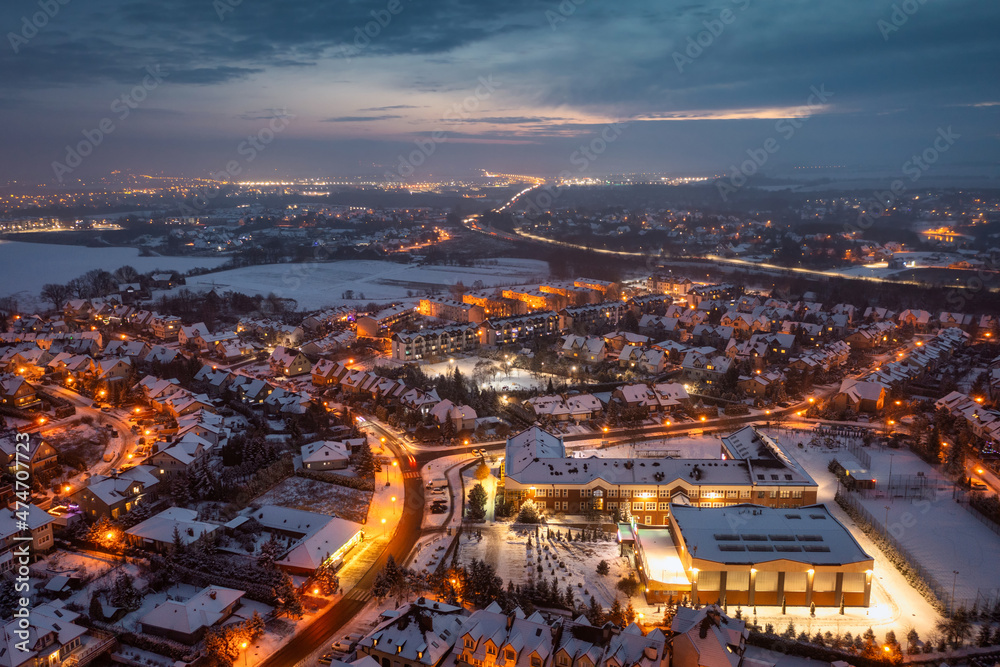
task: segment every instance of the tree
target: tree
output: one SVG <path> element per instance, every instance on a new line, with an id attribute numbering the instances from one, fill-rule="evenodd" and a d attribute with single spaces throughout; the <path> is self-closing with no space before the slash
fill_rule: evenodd
<path id="1" fill-rule="evenodd" d="M 626 627 L 625 618 L 625 611 L 621 604 L 620 600 L 616 597 L 611 606 L 607 614 L 607 620 L 621 628 Z"/>
<path id="2" fill-rule="evenodd" d="M 624 577 L 616 583 L 616 588 L 629 598 L 633 597 L 640 592 L 642 585 L 631 572 L 628 577 Z"/>
<path id="3" fill-rule="evenodd" d="M 365 479 L 374 477 L 377 472 L 381 472 L 381 464 L 374 456 L 368 443 L 366 442 L 361 445 L 354 466 L 358 476 Z"/>
<path id="4" fill-rule="evenodd" d="M 279 584 L 274 590 L 275 610 L 277 614 L 285 613 L 289 618 L 300 618 L 303 614 L 303 609 L 299 595 L 294 586 L 289 576 L 284 574 Z"/>
<path id="5" fill-rule="evenodd" d="M 381 601 L 388 597 L 395 598 L 397 608 L 412 589 L 409 572 L 397 564 L 393 556 L 389 554 L 386 564 L 376 576 L 371 589 L 373 595 Z"/>
<path id="6" fill-rule="evenodd" d="M 907 634 L 906 641 L 907 639 L 907 654 L 912 655 L 919 653 L 919 645 L 920 641 L 918 633 L 916 630 L 911 628 Z"/>
<path id="7" fill-rule="evenodd" d="M 121 572 L 114 581 L 109 597 L 109 601 L 112 606 L 118 607 L 133 611 L 139 608 L 142 602 L 142 596 L 134 586 L 134 581 L 131 575 L 125 572 Z"/>
<path id="8" fill-rule="evenodd" d="M 609 563 L 605 560 L 601 560 L 598 564 L 597 569 L 597 573 L 603 576 L 609 574 L 610 570 Z"/>
<path id="9" fill-rule="evenodd" d="M 275 563 L 284 551 L 284 547 L 272 537 L 269 540 L 261 545 L 259 563 L 266 568 L 271 568 L 275 567 Z"/>
<path id="10" fill-rule="evenodd" d="M 604 611 L 601 604 L 595 600 L 595 596 L 590 596 L 589 605 L 585 614 L 590 624 L 594 626 L 599 626 L 603 623 L 604 617 Z"/>
<path id="11" fill-rule="evenodd" d="M 627 625 L 631 624 L 635 621 L 636 617 L 636 612 L 630 600 L 625 610 L 625 620 Z"/>
<path id="12" fill-rule="evenodd" d="M 53 303 L 53 308 L 57 310 L 63 307 L 71 294 L 70 289 L 64 285 L 58 284 L 44 284 L 39 295 L 46 301 Z"/>
<path id="13" fill-rule="evenodd" d="M 475 472 L 475 478 L 480 481 L 484 481 L 490 476 L 491 472 L 489 466 L 484 462 L 480 463 Z"/>
<path id="14" fill-rule="evenodd" d="M 467 517 L 473 521 L 481 521 L 485 518 L 486 512 L 485 508 L 488 497 L 486 490 L 481 483 L 477 483 L 469 492 L 468 496 Z"/>
<path id="15" fill-rule="evenodd" d="M 103 622 L 105 619 L 99 594 L 95 591 L 90 598 L 89 609 L 88 615 L 92 621 L 99 621 Z M 13 603 L 6 608 L 13 608 Z"/>

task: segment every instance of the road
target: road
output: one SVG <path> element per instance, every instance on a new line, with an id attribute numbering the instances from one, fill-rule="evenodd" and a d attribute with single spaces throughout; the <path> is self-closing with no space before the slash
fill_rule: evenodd
<path id="1" fill-rule="evenodd" d="M 287 667 L 299 663 L 327 642 L 329 638 L 361 611 L 371 597 L 370 591 L 376 575 L 384 567 L 390 553 L 397 562 L 403 563 L 421 535 L 421 526 L 424 507 L 424 489 L 419 475 L 407 478 L 404 474 L 404 502 L 402 514 L 396 530 L 387 547 L 364 576 L 358 582 L 354 588 L 312 622 L 309 626 L 261 664 L 264 667 Z M 402 463 L 410 461 L 405 451 L 391 434 L 386 434 L 386 443 Z"/>
<path id="2" fill-rule="evenodd" d="M 92 400 L 58 385 L 49 385 L 45 390 L 69 401 L 76 407 L 76 416 L 57 422 L 50 422 L 47 426 L 57 426 L 64 421 L 77 419 L 81 416 L 92 416 L 97 424 L 103 423 L 112 425 L 118 432 L 120 445 L 116 447 L 114 438 L 109 442 L 108 449 L 115 447 L 111 462 L 102 461 L 90 471 L 101 475 L 113 468 L 121 468 L 123 463 L 127 462 L 127 453 L 134 452 L 135 438 L 131 431 L 131 425 L 127 419 L 117 412 L 103 412 L 92 407 Z"/>

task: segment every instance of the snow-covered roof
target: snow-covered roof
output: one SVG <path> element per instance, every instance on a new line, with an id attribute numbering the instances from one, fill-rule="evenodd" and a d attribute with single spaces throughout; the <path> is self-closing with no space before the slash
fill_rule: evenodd
<path id="1" fill-rule="evenodd" d="M 172 542 L 175 528 L 179 534 L 182 542 L 186 545 L 192 543 L 204 534 L 211 533 L 217 529 L 218 525 L 197 521 L 198 514 L 196 510 L 178 507 L 171 507 L 125 531 L 128 534 L 142 539 L 164 544 Z"/>
<path id="2" fill-rule="evenodd" d="M 742 504 L 716 508 L 707 508 L 671 504 L 672 520 L 677 524 L 680 534 L 676 537 L 690 553 L 695 553 L 698 559 L 730 564 L 751 564 L 780 560 L 787 560 L 814 565 L 840 565 L 873 561 L 844 526 L 822 505 L 814 505 L 791 509 L 773 508 L 749 504 Z"/>
<path id="3" fill-rule="evenodd" d="M 225 619 L 225 610 L 245 595 L 244 591 L 210 585 L 185 602 L 169 600 L 159 605 L 140 619 L 143 626 L 149 626 L 184 634 L 193 634 L 202 628 L 211 626 Z"/>

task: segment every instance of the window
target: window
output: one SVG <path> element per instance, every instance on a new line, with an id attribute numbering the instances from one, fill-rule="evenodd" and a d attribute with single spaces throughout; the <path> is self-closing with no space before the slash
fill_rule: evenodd
<path id="1" fill-rule="evenodd" d="M 790 497 L 790 491 L 786 489 L 782 489 L 780 492 L 780 498 L 781 498 L 785 499 Z"/>
<path id="2" fill-rule="evenodd" d="M 795 490 L 797 491 L 793 491 L 792 496 L 793 498 L 800 499 L 804 496 L 802 490 Z"/>
<path id="3" fill-rule="evenodd" d="M 773 490 L 769 492 L 769 498 L 773 499 L 776 498 L 777 498 L 778 492 L 775 490 Z"/>
<path id="4" fill-rule="evenodd" d="M 669 489 L 665 488 L 660 488 L 659 491 L 659 497 L 669 497 Z"/>
<path id="5" fill-rule="evenodd" d="M 566 667 L 570 664 L 569 660 L 565 654 L 560 654 L 557 660 L 557 664 L 562 667 Z"/>
<path id="6" fill-rule="evenodd" d="M 608 497 L 614 498 L 618 497 L 618 489 L 610 489 L 608 492 Z"/>
<path id="7" fill-rule="evenodd" d="M 610 510 L 616 510 L 618 507 L 618 503 L 616 502 L 608 502 L 606 507 Z"/>
<path id="8" fill-rule="evenodd" d="M 511 649 L 507 649 L 505 652 L 505 656 L 508 660 L 512 661 L 516 660 L 516 655 L 515 651 Z"/>
<path id="9" fill-rule="evenodd" d="M 642 511 L 644 508 L 644 503 L 641 502 L 637 502 L 632 504 L 632 510 L 635 511 Z"/>
<path id="10" fill-rule="evenodd" d="M 487 653 L 490 655 L 496 655 L 496 649 L 493 645 L 489 644 L 487 646 Z"/>
<path id="11" fill-rule="evenodd" d="M 645 505 L 645 510 L 649 511 L 654 510 L 656 510 L 657 506 L 657 502 L 646 502 Z"/>
<path id="12" fill-rule="evenodd" d="M 669 503 L 667 502 L 660 502 L 659 505 L 659 511 L 669 511 Z"/>
<path id="13" fill-rule="evenodd" d="M 473 648 L 473 640 L 469 637 L 465 637 L 464 642 L 464 647 L 467 648 Z"/>
<path id="14" fill-rule="evenodd" d="M 763 491 L 758 491 L 757 494 L 757 498 L 764 498 L 765 496 L 765 492 Z"/>

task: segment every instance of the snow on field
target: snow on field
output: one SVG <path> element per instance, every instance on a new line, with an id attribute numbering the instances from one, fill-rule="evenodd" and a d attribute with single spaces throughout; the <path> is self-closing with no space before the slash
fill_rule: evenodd
<path id="1" fill-rule="evenodd" d="M 124 265 L 130 265 L 143 274 L 158 269 L 184 271 L 199 267 L 214 268 L 225 262 L 226 257 L 140 257 L 137 248 L 95 248 L 79 246 L 0 241 L 0 297 L 12 295 L 37 295 L 44 283 L 65 283 L 93 269 L 102 269 L 113 271 Z"/>
<path id="2" fill-rule="evenodd" d="M 896 450 L 871 447 L 866 450 L 872 457 L 871 471 L 876 479 L 887 478 L 891 461 L 893 476 L 923 474 L 931 483 L 932 489 L 927 498 L 877 497 L 860 498 L 866 509 L 881 523 L 888 519 L 890 531 L 920 564 L 932 571 L 941 589 L 949 592 L 954 582 L 956 601 L 971 600 L 979 593 L 995 600 L 1000 592 L 1000 574 L 995 566 L 1000 549 L 1000 536 L 989 530 L 962 505 L 953 499 L 953 486 L 945 477 L 908 450 Z"/>
<path id="3" fill-rule="evenodd" d="M 544 388 L 548 381 L 548 376 L 542 375 L 536 378 L 527 370 L 515 368 L 511 368 L 508 374 L 501 369 L 494 377 L 490 377 L 481 383 L 481 388 L 490 387 L 499 391 L 513 391 L 523 389 L 537 389 Z M 475 364 L 482 361 L 490 362 L 501 368 L 498 361 L 477 356 L 455 357 L 441 362 L 422 365 L 422 370 L 431 377 L 453 373 L 456 366 L 466 378 L 472 378 L 475 371 Z M 554 381 L 559 382 L 560 377 Z"/>
<path id="4" fill-rule="evenodd" d="M 214 288 L 267 295 L 272 292 L 280 297 L 296 299 L 300 308 L 317 309 L 343 303 L 361 305 L 371 301 L 396 301 L 423 294 L 432 289 L 439 293 L 460 282 L 469 288 L 479 279 L 486 287 L 544 280 L 548 275 L 547 263 L 537 260 L 499 258 L 482 261 L 471 267 L 447 266 L 424 266 L 372 260 L 352 260 L 324 263 L 282 264 L 248 267 L 190 278 L 186 281 L 189 287 Z M 351 299 L 344 296 L 349 289 L 353 293 Z"/>
<path id="5" fill-rule="evenodd" d="M 360 523 L 365 523 L 371 498 L 371 492 L 360 491 L 331 483 L 292 476 L 254 501 L 261 504 L 271 504 L 323 514 L 336 516 Z"/>
<path id="6" fill-rule="evenodd" d="M 615 584 L 631 571 L 626 558 L 619 556 L 619 546 L 615 541 L 587 542 L 568 542 L 565 538 L 568 530 L 572 530 L 575 539 L 580 531 L 559 526 L 538 527 L 538 539 L 533 528 L 516 529 L 508 524 L 493 524 L 465 532 L 461 537 L 459 556 L 460 562 L 467 565 L 474 558 L 484 560 L 495 568 L 506 583 L 510 579 L 516 584 L 526 584 L 528 580 L 543 577 L 549 582 L 554 576 L 563 590 L 568 583 L 573 585 L 577 600 L 587 601 L 592 594 L 605 608 L 609 607 L 617 595 L 624 600 L 624 596 L 616 591 Z M 610 564 L 610 573 L 605 576 L 596 575 L 596 568 L 602 559 Z M 562 532 L 563 540 L 555 539 L 557 529 Z M 481 530 L 482 540 L 477 537 L 475 530 Z M 539 575 L 537 568 L 540 564 L 544 571 Z M 532 547 L 526 546 L 530 535 Z M 633 603 L 640 604 L 638 597 Z"/>

